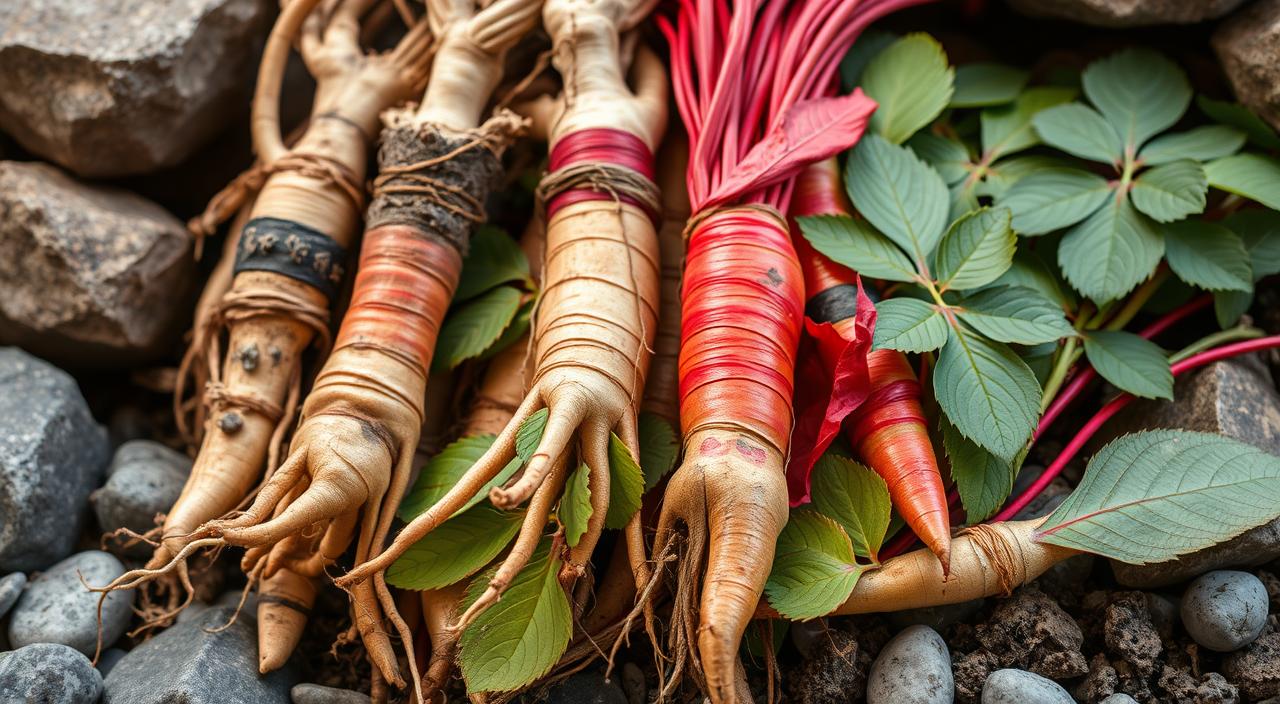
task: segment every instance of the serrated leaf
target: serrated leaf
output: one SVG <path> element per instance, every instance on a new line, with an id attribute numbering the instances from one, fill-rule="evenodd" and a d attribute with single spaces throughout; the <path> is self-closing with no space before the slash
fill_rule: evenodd
<path id="1" fill-rule="evenodd" d="M 1056 275 L 1035 252 L 1020 249 L 1015 255 L 1009 270 L 994 282 L 990 287 L 1009 286 L 1023 286 L 1034 290 L 1053 301 L 1061 308 L 1067 310 L 1074 308 L 1076 300 L 1069 287 L 1062 285 Z"/>
<path id="2" fill-rule="evenodd" d="M 1215 316 L 1220 326 L 1224 329 L 1234 326 L 1249 308 L 1253 300 L 1253 292 L 1227 291 L 1218 291 L 1213 293 L 1215 308 Z"/>
<path id="3" fill-rule="evenodd" d="M 997 203 L 1013 212 L 1012 227 L 1017 233 L 1025 235 L 1040 235 L 1078 223 L 1099 209 L 1113 192 L 1107 180 L 1095 174 L 1078 169 L 1054 168 L 1033 173 L 1015 184 Z"/>
<path id="4" fill-rule="evenodd" d="M 458 661 L 468 692 L 511 691 L 533 682 L 547 673 L 565 651 L 572 633 L 572 615 L 567 598 L 557 579 L 561 561 L 551 554 L 551 540 L 545 537 L 525 567 L 519 572 L 499 601 L 481 614 L 461 635 Z M 473 581 L 468 593 L 468 602 L 474 602 L 488 585 L 492 571 Z"/>
<path id="5" fill-rule="evenodd" d="M 1181 219 L 1189 215 L 1202 212 L 1206 205 L 1207 185 L 1205 173 L 1200 164 L 1189 159 L 1183 159 L 1149 169 L 1141 173 L 1134 182 L 1130 196 L 1136 208 L 1158 222 L 1168 223 Z"/>
<path id="6" fill-rule="evenodd" d="M 946 228 L 949 202 L 947 187 L 937 172 L 918 159 L 909 149 L 891 144 L 879 136 L 871 133 L 859 141 L 846 165 L 845 183 L 853 203 L 870 224 L 907 252 L 917 261 L 926 262 Z"/>
<path id="7" fill-rule="evenodd" d="M 971 179 L 966 180 L 949 187 L 950 199 L 950 206 L 948 212 L 948 220 L 954 222 L 970 212 L 979 209 L 981 205 L 977 197 L 976 186 L 982 182 Z"/>
<path id="8" fill-rule="evenodd" d="M 605 529 L 623 529 L 640 507 L 645 489 L 645 478 L 638 463 L 626 446 L 615 434 L 611 433 L 608 448 L 610 481 L 609 492 L 609 505 L 605 521 Z"/>
<path id="9" fill-rule="evenodd" d="M 640 464 L 644 477 L 644 491 L 648 492 L 668 473 L 674 468 L 679 451 L 679 440 L 671 424 L 663 417 L 651 412 L 641 412 L 638 418 L 638 431 L 640 446 Z"/>
<path id="10" fill-rule="evenodd" d="M 1280 214 L 1275 211 L 1254 209 L 1234 212 L 1221 223 L 1240 237 L 1249 255 L 1255 281 L 1280 272 Z"/>
<path id="11" fill-rule="evenodd" d="M 450 312 L 441 328 L 434 351 L 433 369 L 442 370 L 453 369 L 466 360 L 479 356 L 491 346 L 511 323 L 520 306 L 521 292 L 511 286 L 501 286 L 491 290 Z"/>
<path id="12" fill-rule="evenodd" d="M 1139 153 L 1139 157 L 1145 164 L 1156 165 L 1168 163 L 1183 159 L 1206 161 L 1229 155 L 1238 151 L 1246 141 L 1246 134 L 1238 129 L 1221 125 L 1205 125 L 1185 132 L 1165 134 L 1155 138 L 1145 145 Z"/>
<path id="13" fill-rule="evenodd" d="M 1024 91 L 1012 105 L 996 108 L 989 108 L 982 111 L 980 117 L 981 141 L 985 160 L 990 163 L 1001 157 L 1032 147 L 1040 143 L 1040 138 L 1034 128 L 1032 120 L 1041 110 L 1073 100 L 1076 95 L 1075 89 L 1056 87 L 1035 87 Z"/>
<path id="14" fill-rule="evenodd" d="M 1089 362 L 1102 377 L 1115 386 L 1136 396 L 1169 399 L 1173 398 L 1173 379 L 1168 360 L 1164 352 L 1158 345 L 1137 335 L 1121 331 L 1091 331 L 1084 335 L 1084 349 Z"/>
<path id="15" fill-rule="evenodd" d="M 588 522 L 593 513 L 589 483 L 590 468 L 584 463 L 579 465 L 566 482 L 564 493 L 559 504 L 557 515 L 564 528 L 566 542 L 570 548 L 576 546 L 588 528 Z"/>
<path id="16" fill-rule="evenodd" d="M 1124 157 L 1124 145 L 1121 137 L 1102 115 L 1092 108 L 1080 103 L 1069 103 L 1048 108 L 1038 113 L 1032 121 L 1038 134 L 1045 143 L 1078 157 L 1103 163 L 1116 164 Z"/>
<path id="17" fill-rule="evenodd" d="M 1254 200 L 1274 210 L 1280 210 L 1280 163 L 1270 157 L 1252 153 L 1242 153 L 1215 160 L 1204 165 L 1204 169 L 1210 186 Z"/>
<path id="18" fill-rule="evenodd" d="M 960 319 L 987 337 L 1002 342 L 1032 345 L 1055 341 L 1061 338 L 1074 335 L 1074 329 L 1066 319 L 1061 308 L 1051 300 L 1041 296 L 1036 290 L 1020 287 L 1002 287 L 985 289 L 962 300 L 955 312 Z"/>
<path id="19" fill-rule="evenodd" d="M 502 333 L 478 358 L 483 359 L 489 359 L 511 346 L 524 337 L 530 328 L 531 318 L 537 299 L 530 296 L 517 310 L 510 323 Z"/>
<path id="20" fill-rule="evenodd" d="M 871 118 L 869 130 L 898 145 L 935 119 L 947 105 L 953 93 L 954 73 L 940 44 L 927 34 L 913 33 L 898 40 L 877 54 L 867 65 L 861 76 L 861 88 L 880 105 Z"/>
<path id="21" fill-rule="evenodd" d="M 841 82 L 844 92 L 850 92 L 860 85 L 862 75 L 869 62 L 885 49 L 900 39 L 895 33 L 873 28 L 862 33 L 842 60 L 839 67 Z"/>
<path id="22" fill-rule="evenodd" d="M 1247 108 L 1236 103 L 1214 100 L 1202 95 L 1197 97 L 1197 104 L 1203 112 L 1215 121 L 1240 129 L 1247 134 L 1249 142 L 1265 149 L 1280 150 L 1280 138 L 1270 126 L 1258 116 Z"/>
<path id="23" fill-rule="evenodd" d="M 514 281 L 527 282 L 530 277 L 529 264 L 518 244 L 500 228 L 487 224 L 481 226 L 471 239 L 467 255 L 464 259 L 458 286 L 454 296 L 455 303 L 466 301 L 501 284 Z"/>
<path id="24" fill-rule="evenodd" d="M 953 223 L 940 242 L 936 256 L 934 273 L 941 289 L 967 290 L 984 286 L 1002 275 L 1010 267 L 1016 244 L 1016 236 L 1010 226 L 1011 215 L 1009 209 L 1003 208 L 984 208 L 968 213 Z"/>
<path id="25" fill-rule="evenodd" d="M 915 279 L 914 268 L 905 253 L 894 244 L 867 224 L 842 215 L 821 215 L 796 218 L 805 237 L 813 247 L 825 256 L 858 272 L 869 277 L 893 281 L 909 282 Z"/>
<path id="26" fill-rule="evenodd" d="M 1128 199 L 1113 199 L 1080 224 L 1072 228 L 1060 242 L 1058 256 L 1060 265 L 1067 279 L 1076 290 L 1097 302 L 1109 301 L 1123 296 L 1152 273 L 1164 253 L 1163 237 L 1156 224 L 1133 208 Z"/>
<path id="27" fill-rule="evenodd" d="M 1000 458 L 1011 461 L 1029 440 L 1039 414 L 1041 390 L 1032 372 L 1022 360 L 1005 345 L 959 327 L 952 327 L 946 344 L 939 355 L 934 374 L 934 394 L 943 411 L 961 433 Z"/>
<path id="28" fill-rule="evenodd" d="M 518 532 L 524 517 L 524 511 L 501 511 L 486 504 L 453 516 L 406 550 L 387 570 L 387 583 L 402 589 L 420 590 L 437 589 L 450 585 L 480 570 L 504 550 Z"/>
<path id="29" fill-rule="evenodd" d="M 1221 435 L 1177 430 L 1154 430 L 1123 436 L 1108 444 L 1091 459 L 1079 487 L 1048 517 L 1036 534 L 1039 541 L 1090 552 L 1133 564 L 1158 563 L 1218 544 L 1280 515 L 1280 459 L 1253 447 Z"/>
<path id="30" fill-rule="evenodd" d="M 1189 106 L 1192 94 L 1187 78 L 1179 66 L 1159 53 L 1145 49 L 1126 49 L 1091 63 L 1082 73 L 1082 84 L 1085 95 L 1115 129 L 1132 153 L 1150 138 L 1177 123 Z"/>
<path id="31" fill-rule="evenodd" d="M 397 510 L 397 517 L 403 521 L 408 522 L 428 509 L 442 498 L 480 458 L 494 442 L 495 436 L 486 434 L 460 438 L 444 448 L 440 453 L 430 459 L 420 472 L 417 479 Z M 520 467 L 521 461 L 516 457 L 489 482 L 460 508 L 453 516 L 458 516 L 487 498 L 489 488 L 504 484 Z"/>
<path id="32" fill-rule="evenodd" d="M 955 73 L 954 90 L 949 107 L 958 108 L 969 108 L 1005 104 L 1015 100 L 1031 75 L 1027 71 L 1003 64 L 979 62 L 958 67 Z"/>
<path id="33" fill-rule="evenodd" d="M 852 591 L 865 568 L 856 563 L 850 540 L 837 522 L 810 510 L 800 510 L 792 512 L 778 539 L 773 564 L 764 589 L 770 605 L 786 618 L 793 620 L 805 620 L 825 615 L 841 604 Z"/>
<path id="34" fill-rule="evenodd" d="M 959 492 L 966 516 L 966 522 L 971 525 L 983 521 L 996 513 L 1011 493 L 1016 473 L 1011 464 L 997 457 L 962 435 L 950 422 L 943 418 L 941 422 L 943 444 L 947 455 L 951 475 Z"/>
<path id="35" fill-rule="evenodd" d="M 516 457 L 526 464 L 532 457 L 535 452 L 545 430 L 549 415 L 549 409 L 544 408 L 532 414 L 518 427 L 515 440 Z"/>
<path id="36" fill-rule="evenodd" d="M 811 495 L 813 499 L 813 508 L 823 515 L 834 520 L 841 525 L 851 542 L 856 555 L 876 560 L 890 521 L 891 503 L 886 482 L 877 474 L 863 465 L 850 459 L 826 453 L 816 464 L 811 475 Z"/>
<path id="37" fill-rule="evenodd" d="M 947 342 L 947 324 L 943 316 L 934 305 L 914 298 L 900 297 L 883 300 L 876 305 L 877 315 L 873 341 L 873 349 L 894 349 L 905 352 L 925 352 L 937 349 Z"/>
<path id="38" fill-rule="evenodd" d="M 1229 290 L 1252 292 L 1254 277 L 1248 252 L 1239 237 L 1223 225 L 1197 220 L 1187 220 L 1165 225 L 1166 256 L 1170 266 L 1178 277 L 1190 284 L 1214 291 Z"/>
<path id="39" fill-rule="evenodd" d="M 1027 155 L 1004 159 L 989 166 L 986 170 L 984 178 L 975 187 L 975 193 L 980 196 L 985 196 L 997 200 L 1001 198 L 1017 183 L 1033 174 L 1050 169 L 1071 168 L 1072 162 L 1065 158 L 1043 155 Z"/>
<path id="40" fill-rule="evenodd" d="M 946 183 L 950 185 L 963 181 L 968 175 L 972 165 L 968 151 L 963 143 L 926 132 L 920 132 L 907 141 L 907 145 L 920 158 L 935 168 Z"/>

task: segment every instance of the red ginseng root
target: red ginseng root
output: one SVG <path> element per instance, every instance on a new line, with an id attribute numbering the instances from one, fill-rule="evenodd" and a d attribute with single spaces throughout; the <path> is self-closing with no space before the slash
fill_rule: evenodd
<path id="1" fill-rule="evenodd" d="M 864 402 L 844 422 L 851 444 L 868 466 L 885 480 L 893 503 L 909 526 L 942 561 L 944 572 L 949 568 L 950 528 L 946 495 L 920 401 L 921 388 L 904 354 L 893 350 L 872 350 L 867 356 L 870 393 Z M 857 303 L 857 278 L 854 272 L 818 253 L 798 231 L 793 237 L 806 280 L 807 314 L 818 323 L 828 322 L 845 338 L 852 339 Z M 837 162 L 833 159 L 811 165 L 797 177 L 790 213 L 793 217 L 816 215 L 848 215 L 852 209 L 843 196 Z"/>

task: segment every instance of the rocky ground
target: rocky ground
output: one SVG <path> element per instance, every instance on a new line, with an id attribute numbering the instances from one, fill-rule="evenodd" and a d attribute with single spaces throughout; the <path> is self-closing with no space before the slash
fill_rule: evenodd
<path id="1" fill-rule="evenodd" d="M 275 0 L 31 0 L 0 4 L 0 535 L 0 703 L 367 702 L 367 668 L 354 646 L 330 647 L 347 624 L 345 597 L 332 589 L 321 596 L 299 656 L 272 676 L 258 677 L 253 596 L 243 607 L 235 554 L 197 567 L 198 600 L 159 636 L 135 632 L 134 594 L 117 591 L 100 601 L 83 586 L 104 584 L 147 558 L 148 547 L 108 533 L 147 531 L 176 498 L 192 465 L 175 440 L 168 393 L 195 297 L 213 258 L 195 262 L 193 239 L 182 223 L 249 162 L 247 100 L 257 58 L 277 5 Z M 774 626 L 776 659 L 757 650 L 746 660 L 755 695 L 811 704 L 866 701 L 878 703 L 1280 702 L 1280 520 L 1212 550 L 1168 564 L 1135 568 L 1082 556 L 1066 562 L 1010 596 L 932 610 Z M 953 7 L 895 19 L 902 30 L 926 29 L 943 39 L 958 61 L 1007 49 L 1013 62 L 1046 52 L 1148 41 L 1178 54 L 1201 88 L 1225 97 L 1228 84 L 1240 100 L 1280 128 L 1280 0 L 1008 0 L 1018 15 L 993 2 L 979 21 L 960 19 Z M 1176 427 L 1224 433 L 1280 455 L 1280 397 L 1275 387 L 1276 358 L 1217 364 L 1178 382 L 1177 402 L 1136 404 L 1110 427 L 1113 434 L 1144 427 Z M 611 681 L 589 670 L 540 695 L 562 704 L 646 704 L 658 685 L 651 652 L 639 645 L 624 653 Z M 1264 283 L 1252 315 L 1270 333 L 1280 332 L 1280 290 Z M 286 85 L 285 117 L 304 112 L 309 88 L 295 70 Z M 1054 455 L 1054 438 L 1041 442 L 1021 480 L 1024 484 Z M 1071 487 L 1061 481 L 1025 515 L 1045 515 Z"/>

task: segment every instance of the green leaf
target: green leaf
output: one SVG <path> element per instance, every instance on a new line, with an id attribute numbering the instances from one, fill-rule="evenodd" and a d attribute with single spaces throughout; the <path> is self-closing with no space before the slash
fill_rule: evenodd
<path id="1" fill-rule="evenodd" d="M 558 574 L 561 562 L 552 555 L 550 539 L 544 538 L 526 566 L 519 572 L 499 601 L 481 614 L 463 633 L 460 640 L 459 666 L 469 692 L 512 691 L 541 678 L 559 659 L 568 645 L 572 632 L 572 615 L 567 598 L 559 583 Z M 467 603 L 474 602 L 487 587 L 493 571 L 473 581 L 467 595 Z"/>
<path id="2" fill-rule="evenodd" d="M 950 103 L 951 108 L 969 108 L 1005 104 L 1015 100 L 1025 85 L 1029 77 L 1029 72 L 1003 64 L 978 62 L 958 67 L 955 73 L 955 88 Z"/>
<path id="3" fill-rule="evenodd" d="M 644 491 L 648 492 L 668 473 L 674 468 L 679 451 L 679 440 L 671 424 L 663 417 L 651 412 L 640 412 L 638 419 L 638 431 L 640 447 L 640 463 L 644 477 Z"/>
<path id="4" fill-rule="evenodd" d="M 425 464 L 412 487 L 399 506 L 397 517 L 404 522 L 408 522 L 438 502 L 480 458 L 494 442 L 495 436 L 489 434 L 461 437 L 447 446 Z"/>
<path id="5" fill-rule="evenodd" d="M 516 434 L 515 445 L 516 454 L 519 459 L 526 463 L 530 460 L 535 452 L 545 430 L 549 414 L 549 409 L 543 408 L 529 416 L 519 427 Z"/>
<path id="6" fill-rule="evenodd" d="M 1220 190 L 1227 191 L 1258 202 L 1274 210 L 1280 210 L 1280 163 L 1270 157 L 1252 153 L 1241 153 L 1212 161 L 1204 166 L 1209 185 Z"/>
<path id="7" fill-rule="evenodd" d="M 387 582 L 401 589 L 421 590 L 436 589 L 450 585 L 480 570 L 500 553 L 517 534 L 524 518 L 524 511 L 501 511 L 486 504 L 453 516 L 406 550 L 387 570 Z"/>
<path id="8" fill-rule="evenodd" d="M 615 434 L 611 433 L 608 448 L 610 481 L 609 494 L 609 506 L 605 521 L 605 527 L 609 529 L 623 529 L 640 507 L 645 489 L 645 477 L 639 465 L 626 446 Z"/>
<path id="9" fill-rule="evenodd" d="M 1056 87 L 1035 87 L 1024 91 L 1012 105 L 986 109 L 981 112 L 980 121 L 981 139 L 985 160 L 990 163 L 1001 157 L 1040 144 L 1040 138 L 1033 126 L 1033 119 L 1041 110 L 1068 102 L 1076 97 L 1075 89 Z"/>
<path id="10" fill-rule="evenodd" d="M 1000 199 L 1017 183 L 1033 174 L 1050 169 L 1071 168 L 1073 162 L 1061 157 L 1038 155 L 1028 155 L 1008 158 L 991 165 L 987 168 L 983 179 L 975 188 L 976 194 L 994 199 Z"/>
<path id="11" fill-rule="evenodd" d="M 1042 388 L 1046 383 L 1052 372 L 1055 354 L 1058 348 L 1057 342 L 1051 342 L 1028 347 L 1020 351 L 1020 356 L 1032 371 Z"/>
<path id="12" fill-rule="evenodd" d="M 955 310 L 959 318 L 987 337 L 1002 342 L 1032 345 L 1055 341 L 1061 338 L 1073 336 L 1075 332 L 1058 305 L 1035 290 L 1021 287 L 987 288 L 964 299 Z"/>
<path id="13" fill-rule="evenodd" d="M 1207 183 L 1204 171 L 1200 164 L 1188 158 L 1155 167 L 1140 174 L 1134 182 L 1130 196 L 1136 208 L 1158 222 L 1172 222 L 1203 211 L 1206 203 Z"/>
<path id="14" fill-rule="evenodd" d="M 1119 163 L 1123 158 L 1123 142 L 1112 126 L 1095 110 L 1081 103 L 1069 103 L 1048 108 L 1037 114 L 1033 120 L 1036 131 L 1045 143 L 1075 156 L 1094 161 L 1111 164 Z"/>
<path id="15" fill-rule="evenodd" d="M 984 286 L 1002 275 L 1010 266 L 1015 249 L 1017 237 L 1010 227 L 1011 214 L 1007 208 L 982 208 L 965 215 L 953 223 L 941 241 L 936 256 L 935 273 L 941 289 L 967 290 Z"/>
<path id="16" fill-rule="evenodd" d="M 590 468 L 584 463 L 579 465 L 567 481 L 557 514 L 560 522 L 564 527 L 566 543 L 571 547 L 576 546 L 588 528 L 588 522 L 593 512 L 589 482 Z"/>
<path id="17" fill-rule="evenodd" d="M 983 521 L 996 513 L 1011 493 L 1016 473 L 1012 464 L 997 457 L 965 437 L 944 417 L 941 421 L 942 439 L 950 467 L 951 475 L 959 492 L 966 515 L 966 522 L 971 525 Z"/>
<path id="18" fill-rule="evenodd" d="M 839 67 L 842 85 L 845 93 L 849 93 L 856 87 L 860 85 L 862 75 L 868 63 L 889 46 L 898 41 L 899 37 L 894 33 L 877 29 L 870 29 L 860 35 L 849 51 L 842 60 Z"/>
<path id="19" fill-rule="evenodd" d="M 1067 279 L 1079 292 L 1099 303 L 1122 297 L 1153 272 L 1165 251 L 1162 234 L 1155 223 L 1134 209 L 1127 199 L 1114 199 L 1066 234 L 1059 246 L 1059 262 Z"/>
<path id="20" fill-rule="evenodd" d="M 992 341 L 960 327 L 951 327 L 948 341 L 939 355 L 934 374 L 934 391 L 939 405 L 960 432 L 1000 458 L 1011 461 L 1028 441 L 1037 421 L 1042 390 L 1028 366 L 1004 344 Z"/>
<path id="21" fill-rule="evenodd" d="M 1176 124 L 1189 106 L 1192 94 L 1187 78 L 1179 66 L 1159 53 L 1144 49 L 1126 49 L 1091 63 L 1082 73 L 1082 84 L 1085 95 L 1115 129 L 1131 153 L 1153 136 Z"/>
<path id="22" fill-rule="evenodd" d="M 914 298 L 899 297 L 882 300 L 877 306 L 877 318 L 874 332 L 873 349 L 894 349 L 905 352 L 927 352 L 940 348 L 947 340 L 947 324 L 943 316 L 934 305 Z"/>
<path id="23" fill-rule="evenodd" d="M 1197 97 L 1197 104 L 1203 112 L 1215 121 L 1243 130 L 1247 134 L 1249 142 L 1265 149 L 1280 150 L 1280 136 L 1261 118 L 1244 106 L 1235 103 L 1214 100 L 1202 95 Z"/>
<path id="24" fill-rule="evenodd" d="M 811 493 L 814 509 L 840 524 L 851 541 L 855 555 L 876 560 L 890 521 L 891 503 L 886 482 L 877 474 L 863 465 L 850 459 L 825 453 L 814 466 L 811 476 Z"/>
<path id="25" fill-rule="evenodd" d="M 1185 132 L 1165 134 L 1154 139 L 1141 149 L 1139 157 L 1145 164 L 1156 165 L 1168 163 L 1183 159 L 1192 159 L 1198 161 L 1206 161 L 1236 153 L 1246 141 L 1246 133 L 1235 128 L 1219 125 L 1208 125 L 1195 128 Z"/>
<path id="26" fill-rule="evenodd" d="M 1122 436 L 1099 451 L 1089 463 L 1081 483 L 1038 529 L 1037 541 L 1083 550 L 1133 564 L 1157 563 L 1215 545 L 1275 518 L 1280 510 L 1280 459 L 1253 447 L 1221 435 L 1177 430 L 1153 430 Z"/>
<path id="27" fill-rule="evenodd" d="M 898 40 L 876 55 L 867 65 L 861 77 L 861 87 L 867 95 L 876 100 L 879 106 L 870 118 L 869 131 L 882 136 L 893 144 L 899 144 L 935 119 L 947 105 L 953 91 L 954 70 L 950 67 L 941 45 L 927 34 L 913 33 Z"/>
<path id="28" fill-rule="evenodd" d="M 1220 326 L 1224 329 L 1234 326 L 1249 308 L 1253 300 L 1253 292 L 1227 291 L 1218 291 L 1213 293 L 1215 306 L 1215 316 Z"/>
<path id="29" fill-rule="evenodd" d="M 1035 172 L 1015 184 L 997 203 L 1013 212 L 1012 226 L 1017 233 L 1025 235 L 1040 235 L 1080 222 L 1099 209 L 1113 191 L 1107 180 L 1097 175 L 1078 169 L 1054 168 Z"/>
<path id="30" fill-rule="evenodd" d="M 1221 224 L 1197 220 L 1187 220 L 1165 225 L 1166 256 L 1171 268 L 1184 282 L 1214 291 L 1229 290 L 1252 292 L 1254 279 L 1249 254 L 1240 238 Z"/>
<path id="31" fill-rule="evenodd" d="M 1155 344 L 1137 335 L 1121 331 L 1089 331 L 1084 338 L 1084 347 L 1089 362 L 1102 377 L 1115 386 L 1134 395 L 1149 398 L 1173 399 L 1173 378 L 1168 360 L 1163 350 Z"/>
<path id="32" fill-rule="evenodd" d="M 841 604 L 852 591 L 865 568 L 856 563 L 851 541 L 836 521 L 810 510 L 794 510 L 778 538 L 773 565 L 764 589 L 770 604 L 783 616 L 792 620 L 805 620 L 825 615 Z"/>
<path id="33" fill-rule="evenodd" d="M 953 222 L 967 214 L 982 207 L 977 197 L 976 186 L 982 181 L 978 180 L 968 179 L 954 185 L 949 188 L 951 202 L 948 212 L 948 219 Z"/>
<path id="34" fill-rule="evenodd" d="M 530 329 L 532 313 L 536 303 L 536 298 L 531 297 L 520 305 L 511 322 L 498 338 L 480 355 L 480 359 L 488 359 L 493 357 L 521 339 Z"/>
<path id="35" fill-rule="evenodd" d="M 906 145 L 920 158 L 935 168 L 946 183 L 950 185 L 963 181 L 969 174 L 972 166 L 967 148 L 963 143 L 922 131 L 911 138 Z"/>
<path id="36" fill-rule="evenodd" d="M 487 224 L 481 226 L 471 239 L 467 255 L 464 259 L 458 286 L 454 296 L 455 303 L 465 301 L 501 284 L 513 281 L 528 282 L 530 278 L 529 266 L 526 258 L 516 242 L 500 228 Z"/>
<path id="37" fill-rule="evenodd" d="M 1249 254 L 1255 281 L 1280 272 L 1280 213 L 1269 210 L 1252 209 L 1235 212 L 1222 221 L 1223 225 L 1239 236 Z"/>
<path id="38" fill-rule="evenodd" d="M 481 355 L 494 343 L 511 323 L 520 306 L 521 291 L 509 286 L 499 286 L 450 312 L 439 333 L 434 354 L 433 369 L 442 371 L 455 368 L 464 361 Z"/>
<path id="39" fill-rule="evenodd" d="M 922 162 L 908 149 L 891 144 L 875 134 L 868 134 L 859 141 L 846 165 L 845 182 L 853 203 L 870 224 L 907 252 L 917 261 L 926 261 L 944 232 L 947 221 L 949 197 L 946 185 L 936 171 Z"/>
<path id="40" fill-rule="evenodd" d="M 906 255 L 894 244 L 867 224 L 842 215 L 821 215 L 796 218 L 805 237 L 816 250 L 836 262 L 849 267 L 871 278 L 907 282 L 914 280 L 915 276 L 914 268 Z"/>
<path id="41" fill-rule="evenodd" d="M 1057 276 L 1034 251 L 1021 250 L 1016 253 L 1009 270 L 992 284 L 992 287 L 1007 286 L 1025 286 L 1054 301 L 1060 308 L 1068 310 L 1074 308 L 1076 300 L 1069 287 L 1061 285 Z"/>

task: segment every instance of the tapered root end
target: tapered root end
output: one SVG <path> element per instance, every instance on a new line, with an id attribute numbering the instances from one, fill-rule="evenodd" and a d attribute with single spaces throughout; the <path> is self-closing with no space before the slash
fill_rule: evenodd
<path id="1" fill-rule="evenodd" d="M 258 632 L 259 672 L 265 674 L 275 671 L 284 665 L 300 642 L 307 620 L 307 615 L 291 605 L 275 602 L 262 602 L 258 608 Z"/>
<path id="2" fill-rule="evenodd" d="M 944 578 L 950 574 L 951 540 L 949 532 L 945 530 L 938 532 L 938 527 L 934 526 L 924 535 L 920 536 L 922 540 L 929 549 L 940 561 Z"/>

